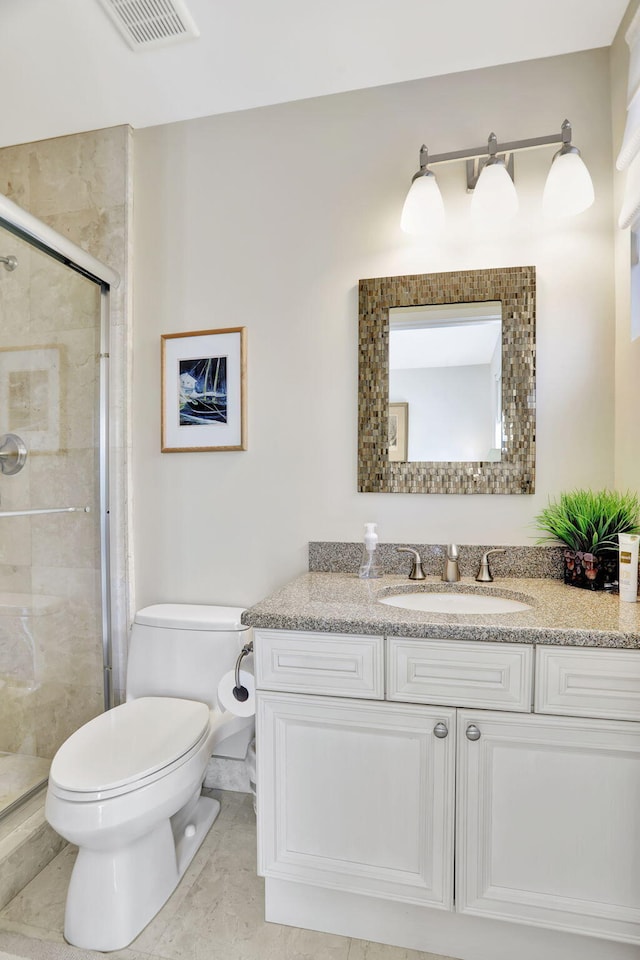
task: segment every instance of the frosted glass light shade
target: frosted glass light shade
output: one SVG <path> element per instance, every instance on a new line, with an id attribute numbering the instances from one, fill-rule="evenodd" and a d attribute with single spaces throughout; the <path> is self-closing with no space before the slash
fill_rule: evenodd
<path id="1" fill-rule="evenodd" d="M 405 201 L 401 218 L 401 228 L 405 233 L 421 236 L 427 236 L 437 232 L 444 226 L 445 218 L 445 212 L 441 193 L 434 174 L 427 170 L 426 174 L 417 177 L 413 181 Z"/>
<path id="2" fill-rule="evenodd" d="M 565 217 L 575 215 L 589 208 L 594 203 L 594 187 L 588 170 L 578 152 L 558 153 L 552 163 L 544 189 L 542 205 L 544 214 L 551 217 Z"/>
<path id="3" fill-rule="evenodd" d="M 519 203 L 515 186 L 503 162 L 499 162 L 486 164 L 481 172 L 474 190 L 471 203 L 471 215 L 475 219 L 491 223 L 503 223 L 509 221 L 518 213 Z"/>

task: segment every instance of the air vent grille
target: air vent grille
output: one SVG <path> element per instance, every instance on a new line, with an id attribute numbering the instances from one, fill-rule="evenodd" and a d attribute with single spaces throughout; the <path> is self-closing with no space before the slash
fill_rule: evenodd
<path id="1" fill-rule="evenodd" d="M 196 25 L 182 0 L 97 0 L 99 2 L 132 49 L 136 50 L 164 45 L 196 37 L 200 34 Z"/>

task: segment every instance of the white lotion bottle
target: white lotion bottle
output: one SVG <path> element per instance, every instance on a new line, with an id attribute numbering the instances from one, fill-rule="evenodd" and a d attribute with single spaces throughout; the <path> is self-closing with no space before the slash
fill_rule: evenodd
<path id="1" fill-rule="evenodd" d="M 618 535 L 619 543 L 619 596 L 621 601 L 630 602 L 637 602 L 638 576 L 638 564 L 640 535 L 622 534 Z"/>
<path id="2" fill-rule="evenodd" d="M 365 531 L 362 558 L 359 570 L 359 577 L 362 579 L 370 579 L 382 577 L 382 569 L 377 556 L 376 551 L 378 540 L 375 523 L 365 523 Z"/>

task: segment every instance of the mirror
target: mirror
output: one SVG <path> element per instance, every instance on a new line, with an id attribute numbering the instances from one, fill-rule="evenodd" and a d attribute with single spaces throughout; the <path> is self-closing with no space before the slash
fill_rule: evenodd
<path id="1" fill-rule="evenodd" d="M 507 268 L 360 280 L 359 453 L 359 490 L 363 492 L 483 493 L 534 493 L 535 455 L 535 268 L 531 267 Z"/>
<path id="2" fill-rule="evenodd" d="M 502 306 L 498 301 L 389 308 L 389 459 L 393 461 L 499 461 L 501 457 L 501 436 Z M 407 427 L 398 443 L 398 428 L 404 419 Z M 400 403 L 404 408 L 394 412 Z"/>

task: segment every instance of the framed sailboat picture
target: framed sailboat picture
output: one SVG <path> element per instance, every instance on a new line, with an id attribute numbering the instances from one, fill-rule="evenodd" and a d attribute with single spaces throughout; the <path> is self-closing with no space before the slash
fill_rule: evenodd
<path id="1" fill-rule="evenodd" d="M 211 451 L 246 450 L 246 329 L 241 327 L 162 335 L 161 391 L 162 397 L 162 452 Z"/>

